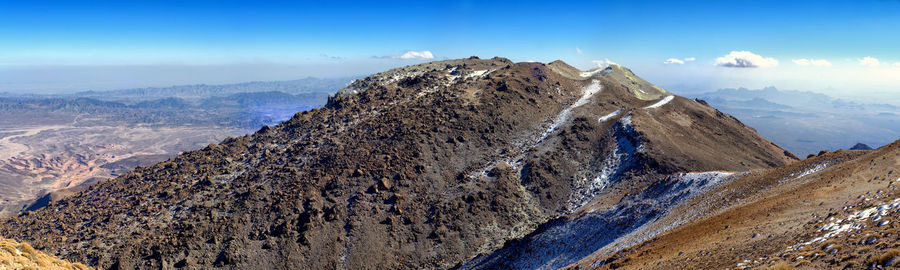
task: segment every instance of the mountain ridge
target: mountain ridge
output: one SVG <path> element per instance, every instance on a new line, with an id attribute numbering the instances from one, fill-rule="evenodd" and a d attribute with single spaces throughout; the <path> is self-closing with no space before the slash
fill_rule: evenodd
<path id="1" fill-rule="evenodd" d="M 262 128 L 254 134 L 226 140 L 149 167 L 142 167 L 34 211 L 1 222 L 1 235 L 35 241 L 35 245 L 68 259 L 86 262 L 99 268 L 219 267 L 241 268 L 448 268 L 503 247 L 503 243 L 524 237 L 548 221 L 590 207 L 600 207 L 666 179 L 676 172 L 770 168 L 794 162 L 796 157 L 763 138 L 736 119 L 700 102 L 676 96 L 643 80 L 619 65 L 580 73 L 566 63 L 514 63 L 505 58 L 469 59 L 425 63 L 396 69 L 357 80 L 328 100 L 326 107 L 298 113 L 280 125 Z"/>

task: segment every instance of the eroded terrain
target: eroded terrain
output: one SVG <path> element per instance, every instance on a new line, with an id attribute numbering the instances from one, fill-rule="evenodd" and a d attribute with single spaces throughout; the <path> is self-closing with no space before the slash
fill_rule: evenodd
<path id="1" fill-rule="evenodd" d="M 102 121 L 83 115 L 66 124 L 56 123 L 45 125 L 0 125 L 0 215 L 6 216 L 21 210 L 37 198 L 50 192 L 74 188 L 97 181 L 114 177 L 137 166 L 149 165 L 173 157 L 183 151 L 200 148 L 228 137 L 246 133 L 246 129 L 217 126 L 153 126 L 145 124 L 123 124 L 114 122 L 104 125 Z"/>
<path id="2" fill-rule="evenodd" d="M 148 166 L 175 156 L 183 151 L 194 150 L 229 137 L 242 135 L 266 125 L 273 125 L 289 118 L 295 113 L 323 105 L 332 89 L 344 84 L 339 80 L 304 79 L 284 82 L 256 82 L 228 85 L 202 85 L 120 90 L 57 95 L 0 94 L 0 217 L 12 215 L 22 211 L 35 210 L 63 197 L 75 193 L 100 180 L 116 177 L 139 166 Z"/>

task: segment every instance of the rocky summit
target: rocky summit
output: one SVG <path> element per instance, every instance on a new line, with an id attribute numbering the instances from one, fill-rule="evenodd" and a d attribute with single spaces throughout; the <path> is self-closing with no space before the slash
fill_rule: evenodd
<path id="1" fill-rule="evenodd" d="M 690 203 L 755 172 L 795 163 L 797 158 L 735 119 L 700 100 L 681 98 L 638 77 L 624 66 L 612 65 L 583 72 L 560 61 L 549 63 L 517 63 L 501 58 L 485 59 L 472 58 L 425 63 L 395 69 L 357 80 L 328 99 L 326 107 L 297 113 L 290 120 L 245 136 L 229 139 L 111 179 L 37 209 L 0 222 L 0 235 L 32 243 L 35 247 L 65 259 L 104 269 L 170 269 L 174 268 L 295 269 L 552 268 L 581 263 L 586 266 L 630 265 L 622 261 L 639 250 L 626 248 L 661 235 L 719 209 L 717 204 Z"/>

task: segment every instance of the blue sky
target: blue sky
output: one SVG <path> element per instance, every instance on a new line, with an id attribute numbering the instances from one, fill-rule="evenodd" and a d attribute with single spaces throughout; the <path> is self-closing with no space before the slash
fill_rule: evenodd
<path id="1" fill-rule="evenodd" d="M 648 1 L 449 1 L 432 3 L 425 1 L 390 2 L 292 1 L 91 1 L 67 2 L 45 1 L 0 1 L 0 91 L 46 92 L 195 83 L 222 83 L 253 80 L 285 80 L 308 76 L 332 77 L 360 75 L 433 59 L 397 59 L 407 51 L 430 52 L 434 60 L 476 56 L 485 57 L 502 56 L 518 61 L 549 61 L 560 59 L 583 69 L 594 67 L 594 61 L 607 59 L 633 69 L 637 74 L 674 91 L 690 92 L 720 87 L 758 87 L 773 85 L 782 88 L 813 90 L 840 96 L 892 95 L 900 86 L 900 1 L 699 1 L 679 3 Z M 747 68 L 727 63 L 750 63 Z M 866 57 L 879 60 L 875 66 Z"/>

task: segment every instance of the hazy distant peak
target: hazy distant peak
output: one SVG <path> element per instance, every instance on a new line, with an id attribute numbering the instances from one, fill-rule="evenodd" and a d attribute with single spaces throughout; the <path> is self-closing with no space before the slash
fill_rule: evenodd
<path id="1" fill-rule="evenodd" d="M 865 144 L 861 143 L 857 143 L 857 144 L 850 148 L 849 150 L 873 150 L 873 148 Z"/>

